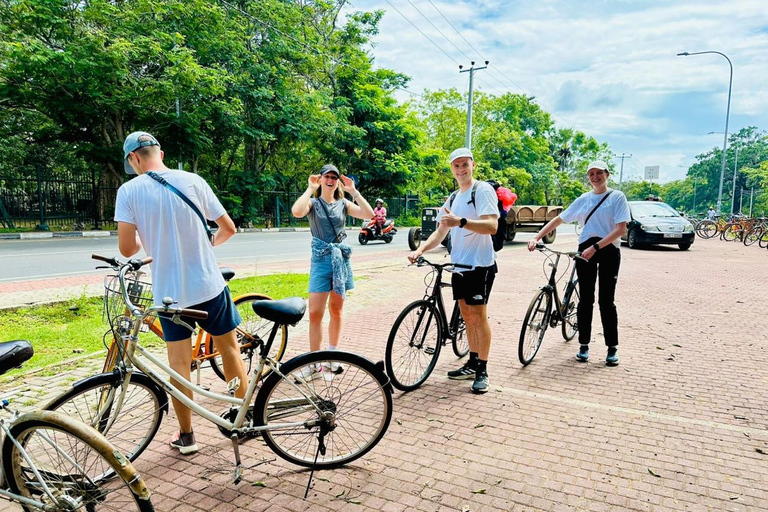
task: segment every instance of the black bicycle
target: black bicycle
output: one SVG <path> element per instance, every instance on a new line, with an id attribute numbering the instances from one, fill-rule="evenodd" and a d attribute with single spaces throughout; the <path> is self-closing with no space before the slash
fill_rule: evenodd
<path id="1" fill-rule="evenodd" d="M 416 266 L 429 266 L 433 269 L 425 278 L 426 289 L 424 298 L 407 305 L 396 319 L 389 336 L 386 349 L 385 364 L 393 386 L 402 391 L 410 391 L 417 388 L 426 381 L 436 365 L 442 346 L 451 340 L 454 353 L 461 359 L 470 351 L 466 337 L 466 326 L 456 300 L 449 323 L 440 289 L 452 286 L 442 280 L 443 271 L 454 272 L 457 268 L 470 269 L 470 266 L 452 263 L 444 264 L 434 264 L 421 257 L 416 262 Z"/>
<path id="2" fill-rule="evenodd" d="M 525 317 L 520 335 L 518 350 L 518 358 L 524 366 L 529 364 L 534 358 L 540 347 L 546 331 L 549 326 L 555 328 L 558 324 L 562 324 L 562 335 L 566 342 L 573 339 L 578 331 L 577 318 L 577 306 L 580 298 L 576 273 L 576 264 L 572 266 L 569 279 L 565 287 L 562 303 L 559 296 L 557 286 L 557 272 L 560 259 L 563 255 L 572 259 L 582 259 L 579 252 L 561 252 L 550 249 L 541 243 L 535 247 L 542 252 L 549 252 L 556 256 L 552 262 L 552 256 L 548 255 L 546 262 L 551 268 L 549 279 L 548 283 L 540 289 L 531 302 Z"/>

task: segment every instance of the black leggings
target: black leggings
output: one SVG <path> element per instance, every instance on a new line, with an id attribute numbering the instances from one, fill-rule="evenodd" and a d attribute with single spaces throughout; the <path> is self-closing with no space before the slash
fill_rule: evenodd
<path id="1" fill-rule="evenodd" d="M 576 270 L 579 282 L 580 301 L 578 305 L 577 315 L 579 338 L 579 344 L 588 344 L 591 339 L 591 334 L 596 282 L 599 277 L 599 294 L 598 299 L 606 346 L 611 347 L 618 345 L 618 326 L 617 312 L 614 300 L 621 258 L 619 248 L 611 244 L 599 250 L 589 261 L 576 260 Z M 598 242 L 600 238 L 594 237 L 580 244 L 578 250 L 582 251 Z"/>

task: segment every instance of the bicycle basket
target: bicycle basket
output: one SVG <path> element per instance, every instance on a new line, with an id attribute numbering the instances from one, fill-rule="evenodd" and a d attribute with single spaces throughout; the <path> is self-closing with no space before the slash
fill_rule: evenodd
<path id="1" fill-rule="evenodd" d="M 117 333 L 130 331 L 134 320 L 124 300 L 120 286 L 119 276 L 115 275 L 105 276 L 104 285 L 105 293 L 104 300 L 105 312 L 111 328 Z M 143 273 L 125 275 L 125 284 L 130 301 L 145 312 L 153 303 L 152 286 L 151 282 L 142 280 Z M 144 317 L 144 324 L 141 331 L 147 332 L 148 328 L 154 321 L 156 315 L 153 313 Z"/>

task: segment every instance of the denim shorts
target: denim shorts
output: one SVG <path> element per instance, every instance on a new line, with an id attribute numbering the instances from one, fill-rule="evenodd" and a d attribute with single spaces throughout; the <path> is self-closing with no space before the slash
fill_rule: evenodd
<path id="1" fill-rule="evenodd" d="M 330 256 L 326 256 L 319 258 L 312 258 L 311 262 L 309 284 L 309 293 L 319 293 L 332 291 L 333 283 L 333 276 L 332 261 Z M 344 259 L 344 264 L 347 269 L 346 291 L 354 289 L 354 281 L 350 259 Z"/>
<path id="2" fill-rule="evenodd" d="M 193 327 L 197 324 L 208 333 L 214 336 L 223 335 L 235 329 L 243 321 L 231 298 L 229 288 L 225 287 L 221 294 L 214 298 L 186 309 L 204 310 L 209 314 L 207 319 L 203 320 L 196 319 L 181 315 L 181 320 Z M 164 341 L 169 342 L 182 341 L 191 337 L 192 331 L 185 327 L 174 323 L 168 318 L 158 316 L 162 326 Z"/>

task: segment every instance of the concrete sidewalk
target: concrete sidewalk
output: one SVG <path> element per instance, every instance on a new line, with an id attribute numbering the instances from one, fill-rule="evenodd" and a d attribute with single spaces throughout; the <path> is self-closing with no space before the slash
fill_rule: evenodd
<path id="1" fill-rule="evenodd" d="M 535 361 L 524 369 L 517 360 L 517 344 L 524 313 L 538 286 L 544 284 L 544 256 L 525 251 L 523 243 L 510 243 L 499 254 L 499 271 L 489 308 L 494 338 L 489 365 L 491 392 L 481 396 L 469 394 L 469 383 L 449 381 L 444 373 L 460 364 L 449 349 L 442 352 L 436 370 L 422 388 L 407 394 L 395 393 L 393 421 L 385 438 L 369 455 L 345 468 L 317 472 L 308 500 L 302 499 L 309 472 L 278 459 L 261 441 L 251 440 L 241 446 L 246 469 L 244 482 L 236 487 L 229 482 L 231 447 L 214 426 L 197 417 L 195 424 L 202 451 L 188 458 L 173 454 L 165 443 L 177 426 L 172 413 L 164 422 L 153 444 L 135 464 L 153 490 L 156 510 L 192 511 L 415 510 L 427 512 L 444 511 L 756 511 L 768 509 L 768 362 L 765 321 L 758 307 L 767 285 L 764 250 L 716 240 L 698 240 L 688 252 L 665 247 L 636 250 L 623 249 L 617 299 L 620 323 L 620 367 L 606 368 L 597 307 L 593 331 L 596 338 L 589 363 L 575 362 L 576 343 L 564 343 L 558 329 L 548 331 Z M 370 259 L 352 257 L 358 285 L 347 301 L 342 347 L 381 360 L 391 325 L 404 306 L 423 295 L 426 269 L 406 266 L 404 249 Z M 16 403 L 42 402 L 78 376 L 93 373 L 101 363 L 93 360 L 54 377 L 31 376 L 3 386 L 22 395 Z M 307 349 L 306 319 L 289 333 L 289 357 Z M 575 238 L 562 236 L 553 247 L 572 250 Z M 209 370 L 205 378 L 217 390 L 223 386 Z M 442 259 L 446 251 L 436 248 L 429 259 Z M 307 271 L 302 263 L 294 271 Z"/>

